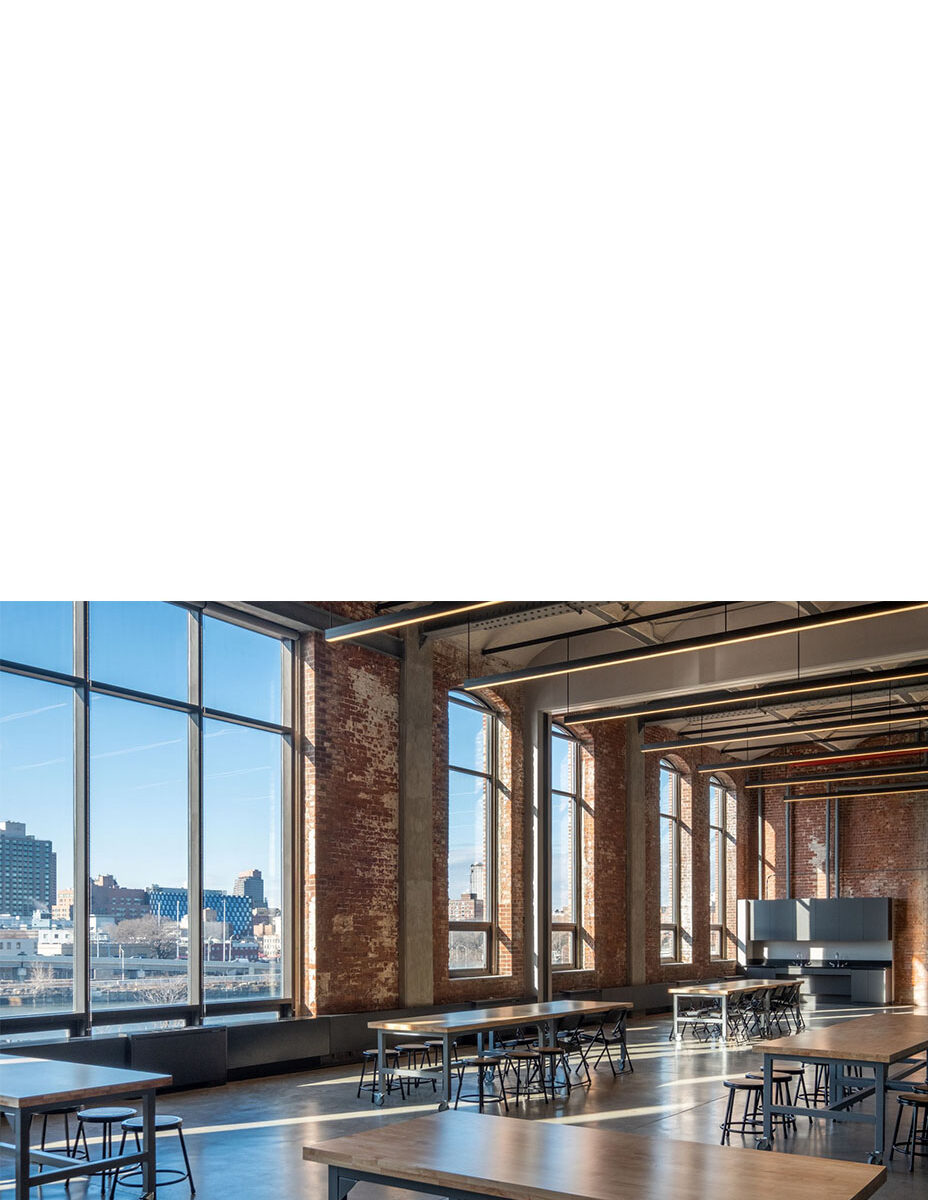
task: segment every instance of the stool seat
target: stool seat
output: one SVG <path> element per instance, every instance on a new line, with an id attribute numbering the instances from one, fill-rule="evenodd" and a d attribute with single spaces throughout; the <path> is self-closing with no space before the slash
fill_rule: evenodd
<path id="1" fill-rule="evenodd" d="M 427 1049 L 428 1043 L 424 1041 L 398 1044 L 393 1048 L 400 1053 L 419 1052 Z"/>
<path id="2" fill-rule="evenodd" d="M 497 1067 L 502 1065 L 500 1057 L 496 1056 L 476 1056 L 463 1059 L 460 1065 L 468 1067 L 479 1066 Z"/>
<path id="3" fill-rule="evenodd" d="M 772 1072 L 771 1077 L 773 1083 L 781 1083 L 790 1081 L 792 1071 L 781 1070 L 777 1069 Z M 745 1078 L 763 1082 L 764 1075 L 760 1073 L 747 1073 Z"/>
<path id="4" fill-rule="evenodd" d="M 928 1093 L 900 1093 L 897 1100 L 901 1104 L 906 1104 L 921 1107 L 928 1107 Z"/>
<path id="5" fill-rule="evenodd" d="M 156 1130 L 162 1130 L 179 1128 L 182 1124 L 182 1117 L 174 1115 L 157 1113 L 154 1120 L 154 1126 Z M 135 1116 L 122 1121 L 122 1128 L 131 1131 L 142 1131 L 144 1127 L 143 1117 Z"/>
<path id="6" fill-rule="evenodd" d="M 563 1055 L 565 1052 L 563 1046 L 538 1046 L 534 1052 L 542 1055 Z"/>
<path id="7" fill-rule="evenodd" d="M 93 1123 L 106 1123 L 124 1120 L 136 1116 L 137 1110 L 133 1108 L 123 1107 L 101 1107 L 81 1110 L 77 1114 L 78 1120 Z"/>
<path id="8" fill-rule="evenodd" d="M 749 1077 L 723 1081 L 723 1087 L 736 1090 L 762 1090 L 763 1086 L 763 1080 Z"/>
<path id="9" fill-rule="evenodd" d="M 508 1059 L 525 1060 L 530 1060 L 537 1059 L 540 1055 L 537 1049 L 515 1049 L 507 1052 Z"/>

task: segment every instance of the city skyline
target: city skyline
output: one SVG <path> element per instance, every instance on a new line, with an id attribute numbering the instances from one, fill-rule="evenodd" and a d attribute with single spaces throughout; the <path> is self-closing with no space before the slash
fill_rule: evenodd
<path id="1" fill-rule="evenodd" d="M 154 878 L 172 886 L 187 886 L 187 714 L 93 693 L 90 704 L 90 873 L 112 872 L 129 885 L 140 886 Z M 240 870 L 244 852 L 263 869 L 268 902 L 280 907 L 281 735 L 272 732 L 208 719 L 204 720 L 204 886 L 220 890 Z M 71 687 L 0 672 L 0 811 L 41 831 L 58 846 L 58 888 L 73 887 L 73 856 L 60 850 L 73 840 L 73 695 Z M 91 667 L 94 678 L 179 699 L 186 690 L 186 610 L 162 602 L 91 603 Z M 280 722 L 280 642 L 224 622 L 204 617 L 204 699 L 215 708 Z M 24 604 L 0 603 L 0 657 L 70 673 L 71 604 L 61 603 Z M 130 824 L 136 836 L 124 837 Z"/>

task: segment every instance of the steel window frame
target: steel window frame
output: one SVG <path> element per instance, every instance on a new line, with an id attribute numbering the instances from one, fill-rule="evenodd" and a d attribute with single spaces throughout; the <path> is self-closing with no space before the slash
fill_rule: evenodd
<path id="1" fill-rule="evenodd" d="M 573 810 L 573 844 L 569 849 L 573 870 L 572 875 L 573 881 L 571 901 L 574 922 L 554 921 L 553 912 L 549 913 L 552 973 L 583 969 L 580 951 L 580 931 L 582 927 L 582 876 L 583 862 L 582 853 L 583 843 L 582 834 L 584 814 L 583 809 L 583 792 L 581 770 L 581 741 L 573 734 L 559 723 L 552 723 L 549 744 L 549 753 L 552 768 L 549 772 L 549 778 L 553 780 L 553 739 L 557 737 L 571 744 L 571 753 L 574 757 L 574 774 L 577 790 L 572 792 L 550 786 L 549 805 L 551 809 L 551 825 L 553 831 L 553 797 L 558 796 L 567 799 Z M 553 933 L 566 930 L 572 933 L 571 943 L 572 949 L 569 963 L 555 963 L 553 959 Z M 552 835 L 550 876 L 553 880 L 553 839 Z"/>
<path id="2" fill-rule="evenodd" d="M 659 821 L 671 821 L 671 845 L 672 851 L 671 882 L 673 922 L 660 922 L 659 929 L 661 933 L 667 930 L 672 931 L 673 941 L 673 952 L 671 958 L 660 953 L 660 963 L 667 964 L 679 962 L 682 941 L 681 854 L 681 815 L 682 771 L 667 760 L 661 759 L 659 765 L 659 771 L 670 775 L 673 781 L 671 801 L 672 812 L 665 812 L 661 806 L 661 790 L 659 786 L 658 797 Z"/>
<path id="3" fill-rule="evenodd" d="M 448 978 L 475 978 L 496 975 L 498 966 L 497 910 L 498 802 L 499 781 L 498 776 L 500 724 L 498 713 L 487 703 L 476 697 L 464 696 L 453 689 L 448 694 L 448 705 L 456 704 L 491 718 L 487 741 L 488 747 L 488 772 L 452 765 L 450 758 L 450 735 L 447 768 L 449 778 L 452 771 L 484 780 L 487 800 L 486 829 L 486 921 L 448 921 Z M 450 963 L 450 938 L 453 931 L 470 932 L 484 932 L 486 936 L 485 966 L 481 968 L 451 968 Z"/>
<path id="4" fill-rule="evenodd" d="M 0 674 L 12 674 L 72 688 L 73 772 L 72 854 L 74 880 L 72 1010 L 65 1012 L 1 1018 L 0 1034 L 66 1030 L 68 1038 L 91 1035 L 93 1026 L 140 1023 L 163 1019 L 183 1019 L 186 1025 L 200 1025 L 206 1017 L 229 1013 L 278 1011 L 280 1017 L 294 1012 L 296 935 L 293 926 L 296 898 L 293 877 L 293 849 L 300 780 L 296 750 L 299 728 L 299 674 L 294 631 L 214 605 L 167 601 L 187 612 L 187 700 L 181 700 L 92 679 L 90 659 L 90 601 L 72 601 L 72 674 L 0 658 Z M 97 694 L 187 713 L 187 782 L 188 1000 L 176 1005 L 93 1008 L 91 1002 L 89 814 L 90 700 Z M 281 996 L 251 1001 L 206 1000 L 202 937 L 203 854 L 203 721 L 207 718 L 281 735 L 281 868 L 282 881 Z M 281 643 L 282 719 L 280 724 L 204 706 L 202 700 L 203 640 L 202 619 L 205 614 L 277 639 Z M 191 906 L 190 897 L 199 897 L 199 904 Z"/>
<path id="5" fill-rule="evenodd" d="M 727 854 L 729 842 L 736 842 L 736 838 L 728 828 L 728 798 L 733 799 L 737 804 L 737 795 L 735 789 L 725 784 L 715 776 L 709 776 L 710 795 L 709 818 L 710 844 L 710 856 L 712 844 L 712 831 L 718 832 L 717 884 L 719 893 L 719 910 L 723 917 L 727 915 L 728 907 L 728 881 Z M 728 930 L 727 920 L 709 924 L 710 933 L 709 946 L 710 961 L 730 961 L 726 955 Z M 719 809 L 721 823 L 717 825 L 711 821 L 711 792 L 714 787 L 720 794 Z M 713 954 L 711 933 L 718 928 L 720 932 L 720 955 Z"/>

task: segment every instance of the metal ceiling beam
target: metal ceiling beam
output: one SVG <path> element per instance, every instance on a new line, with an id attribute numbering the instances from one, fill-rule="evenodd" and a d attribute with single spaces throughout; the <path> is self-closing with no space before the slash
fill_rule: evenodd
<path id="1" fill-rule="evenodd" d="M 509 624 L 526 623 L 552 616 L 552 610 L 560 610 L 561 614 L 578 611 L 577 606 L 571 602 L 534 601 L 530 602 L 505 602 L 485 612 L 479 611 L 459 617 L 451 617 L 445 620 L 432 622 L 420 632 L 424 641 L 466 634 L 467 630 L 478 631 L 485 628 L 487 623 Z"/>
<path id="2" fill-rule="evenodd" d="M 731 740 L 735 741 L 745 733 L 762 734 L 766 731 L 776 734 L 793 729 L 797 732 L 813 720 L 823 730 L 829 721 L 840 722 L 857 719 L 902 716 L 909 707 L 921 708 L 926 701 L 894 704 L 887 700 L 870 705 L 859 705 L 837 709 L 833 708 L 807 714 L 805 718 L 779 714 L 775 708 L 764 709 L 778 717 L 778 721 L 752 723 L 744 721 L 718 726 L 709 725 L 679 730 L 680 737 L 697 736 L 720 736 L 731 735 Z"/>
<path id="3" fill-rule="evenodd" d="M 692 716 L 711 716 L 714 712 L 733 707 L 750 708 L 752 704 L 760 708 L 763 701 L 775 699 L 782 703 L 811 694 L 824 696 L 860 689 L 864 692 L 884 688 L 894 681 L 928 681 L 928 660 L 922 660 L 909 666 L 878 671 L 869 670 L 841 675 L 811 676 L 803 680 L 787 680 L 740 692 L 728 690 L 688 694 L 680 697 L 670 697 L 633 706 L 609 706 L 557 716 L 566 725 L 607 720 L 638 718 L 640 727 L 656 720 L 669 720 Z"/>
<path id="4" fill-rule="evenodd" d="M 343 617 L 319 606 L 305 602 L 279 602 L 226 602 L 228 606 L 252 615 L 271 619 L 285 626 L 294 633 L 322 633 L 344 621 Z M 401 659 L 404 653 L 403 643 L 401 639 L 383 633 L 366 635 L 355 643 L 390 657 Z"/>
<path id="5" fill-rule="evenodd" d="M 447 601 L 428 603 L 394 613 L 386 614 L 352 622 L 343 622 L 324 631 L 327 643 L 355 639 L 368 634 L 390 632 L 396 629 L 432 621 L 451 615 L 478 612 L 486 614 L 487 610 L 497 607 L 501 602 Z"/>
<path id="6" fill-rule="evenodd" d="M 718 771 L 729 772 L 746 770 L 759 771 L 769 768 L 793 765 L 807 766 L 818 763 L 828 763 L 849 762 L 862 759 L 875 759 L 899 756 L 905 754 L 916 754 L 928 751 L 928 741 L 921 740 L 902 745 L 894 744 L 886 744 L 870 747 L 864 750 L 856 750 L 850 749 L 827 754 L 796 755 L 792 754 L 773 759 L 750 761 L 726 760 L 698 765 L 695 770 L 700 774 Z M 782 749 L 782 747 L 770 747 L 770 749 Z"/>
<path id="7" fill-rule="evenodd" d="M 640 649 L 602 654 L 580 659 L 524 668 L 520 670 L 465 680 L 460 686 L 462 690 L 470 691 L 598 669 L 729 645 L 739 644 L 838 625 L 928 608 L 928 602 L 905 601 L 901 602 L 883 602 L 853 606 L 810 616 L 737 629 L 723 633 L 691 638 Z"/>

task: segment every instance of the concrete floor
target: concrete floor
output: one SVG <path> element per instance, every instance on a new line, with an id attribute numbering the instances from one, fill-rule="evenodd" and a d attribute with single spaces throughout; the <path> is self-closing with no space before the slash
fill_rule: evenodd
<path id="1" fill-rule="evenodd" d="M 422 1087 L 404 1102 L 394 1093 L 384 1109 L 373 1108 L 367 1093 L 356 1099 L 358 1067 L 352 1066 L 245 1081 L 222 1087 L 167 1095 L 158 1102 L 160 1110 L 182 1115 L 199 1200 L 282 1200 L 289 1197 L 323 1199 L 327 1196 L 325 1168 L 302 1161 L 301 1146 L 436 1109 L 430 1089 Z M 545 1105 L 541 1098 L 523 1102 L 513 1119 L 543 1119 L 639 1133 L 661 1138 L 716 1143 L 727 1095 L 721 1080 L 763 1066 L 758 1048 L 721 1049 L 687 1040 L 682 1046 L 668 1041 L 668 1016 L 634 1018 L 629 1024 L 629 1041 L 636 1073 L 613 1079 L 607 1067 L 595 1072 L 592 1088 L 576 1088 L 570 1098 Z M 775 1151 L 864 1161 L 873 1140 L 872 1126 L 800 1121 L 797 1134 L 785 1143 L 778 1136 Z M 928 1193 L 928 1159 L 917 1159 L 911 1176 L 897 1154 L 880 1195 L 881 1200 L 924 1200 Z M 882 1010 L 855 1007 L 827 1008 L 805 1014 L 808 1022 L 828 1024 Z M 414 1194 L 357 1184 L 351 1200 L 396 1200 Z M 159 1140 L 159 1165 L 175 1166 L 180 1160 L 175 1134 Z M 79 1180 L 71 1185 L 70 1200 L 96 1200 L 100 1186 Z M 0 1194 L 11 1189 L 9 1159 L 0 1166 Z M 44 1200 L 67 1196 L 62 1184 L 34 1193 Z M 891 1094 L 888 1101 L 887 1138 L 891 1135 L 897 1104 Z M 175 1200 L 188 1194 L 185 1183 L 163 1194 Z M 731 1146 L 753 1145 L 753 1139 L 732 1135 Z M 139 1194 L 120 1187 L 123 1200 Z"/>

